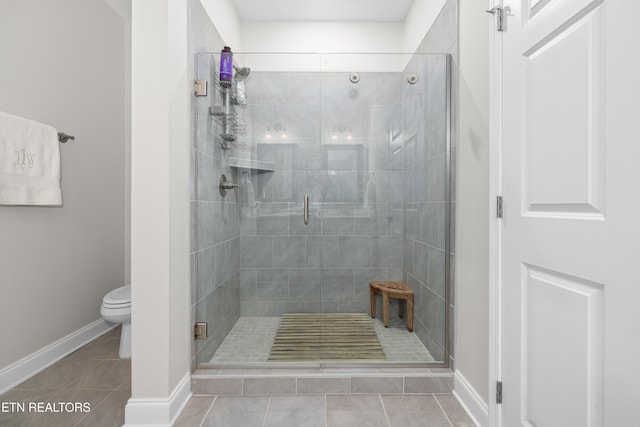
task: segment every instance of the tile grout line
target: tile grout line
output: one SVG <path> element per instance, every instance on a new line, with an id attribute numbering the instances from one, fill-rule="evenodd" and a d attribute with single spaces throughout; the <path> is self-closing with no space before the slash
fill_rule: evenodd
<path id="1" fill-rule="evenodd" d="M 213 399 L 200 423 L 199 422 L 199 427 L 202 427 L 209 414 L 211 413 L 213 406 L 216 401 L 218 397 L 219 396 L 213 396 Z"/>
<path id="2" fill-rule="evenodd" d="M 440 408 L 445 417 L 451 426 L 452 427 L 454 427 L 453 424 L 448 415 L 442 406 L 438 399 L 436 394 L 432 394 L 432 395 L 435 400 L 437 404 Z"/>
<path id="3" fill-rule="evenodd" d="M 378 394 L 379 398 L 385 417 L 388 426 L 390 427 L 391 425 L 384 403 L 382 399 L 382 395 L 380 394 Z"/>
<path id="4" fill-rule="evenodd" d="M 328 416 L 327 399 L 327 395 L 325 392 L 324 396 L 325 418 L 325 427 L 328 427 Z"/>
<path id="5" fill-rule="evenodd" d="M 269 399 L 267 407 L 265 413 L 263 421 L 263 425 L 261 426 L 265 427 L 266 426 L 266 422 L 270 408 L 271 401 L 272 399 L 272 395 L 269 395 Z"/>
<path id="6" fill-rule="evenodd" d="M 117 391 L 116 389 L 112 389 L 105 397 L 105 398 L 100 401 L 96 406 L 96 408 L 100 407 L 100 405 L 104 403 L 113 393 Z M 94 411 L 94 408 L 90 408 L 92 409 L 83 417 L 74 424 L 74 427 L 79 425 L 90 416 L 91 412 Z"/>

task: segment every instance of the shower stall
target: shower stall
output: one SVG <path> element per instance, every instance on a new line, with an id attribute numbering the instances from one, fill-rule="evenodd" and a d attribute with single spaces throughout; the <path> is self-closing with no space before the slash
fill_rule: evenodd
<path id="1" fill-rule="evenodd" d="M 207 338 L 193 340 L 195 363 L 200 367 L 279 363 L 270 352 L 283 317 L 301 313 L 317 313 L 321 322 L 325 313 L 340 313 L 336 321 L 349 330 L 351 314 L 363 313 L 383 348 L 385 357 L 369 361 L 341 359 L 341 363 L 447 364 L 449 345 L 448 320 L 451 248 L 449 55 L 436 54 L 235 54 L 236 77 L 230 89 L 218 83 L 219 53 L 197 54 L 195 78 L 205 90 L 193 99 L 191 262 L 193 322 L 207 323 Z M 370 318 L 370 281 L 404 281 L 414 292 L 413 332 L 408 332 L 404 318 L 399 317 L 397 301 L 392 300 L 391 325 L 383 327 L 380 301 L 375 319 Z M 304 363 L 331 363 L 321 357 L 307 354 Z"/>

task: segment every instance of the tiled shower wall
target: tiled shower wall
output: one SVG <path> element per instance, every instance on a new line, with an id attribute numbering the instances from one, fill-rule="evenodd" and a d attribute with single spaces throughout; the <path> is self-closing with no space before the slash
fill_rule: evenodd
<path id="1" fill-rule="evenodd" d="M 246 171 L 251 183 L 251 192 L 244 186 L 241 214 L 241 311 L 243 316 L 278 316 L 286 312 L 365 312 L 369 311 L 368 282 L 372 280 L 405 280 L 415 292 L 415 331 L 437 360 L 444 360 L 446 305 L 445 295 L 447 203 L 446 183 L 447 165 L 447 55 L 415 55 L 403 73 L 362 73 L 358 84 L 350 83 L 348 73 L 257 73 L 247 87 L 247 95 L 255 97 L 243 111 L 249 126 L 244 151 L 255 159 L 274 163 L 275 172 Z M 302 200 L 305 193 L 311 197 L 311 219 L 306 227 L 302 221 Z M 418 75 L 418 82 L 412 85 L 406 81 L 410 74 Z"/>
<path id="2" fill-rule="evenodd" d="M 415 332 L 436 360 L 445 360 L 445 346 L 446 291 L 445 284 L 447 194 L 446 190 L 447 166 L 447 57 L 443 55 L 414 55 L 406 69 L 411 72 L 418 70 L 418 83 L 405 87 L 403 94 L 405 171 L 404 178 L 404 214 L 403 271 L 404 281 L 414 290 L 415 306 Z"/>
<path id="3" fill-rule="evenodd" d="M 452 260 L 450 265 L 451 285 L 449 306 L 445 308 L 442 288 L 445 256 L 452 259 L 455 204 L 456 110 L 452 108 L 451 171 L 451 220 L 449 252 L 445 254 L 442 214 L 441 183 L 434 178 L 423 197 L 416 194 L 415 177 L 430 178 L 441 165 L 442 154 L 421 145 L 411 138 L 412 127 L 425 125 L 412 119 L 409 100 L 416 106 L 427 101 L 425 88 L 407 86 L 405 78 L 412 70 L 401 73 L 361 73 L 361 81 L 356 86 L 348 81 L 348 73 L 254 73 L 246 83 L 249 105 L 241 109 L 249 132 L 232 151 L 220 150 L 217 128 L 208 115 L 209 98 L 194 99 L 194 136 L 192 140 L 192 271 L 193 321 L 206 319 L 210 327 L 208 340 L 194 341 L 194 362 L 207 362 L 240 315 L 268 316 L 297 311 L 368 311 L 368 280 L 406 280 L 416 291 L 416 332 L 434 355 L 440 357 L 444 340 L 444 315 L 449 315 L 449 339 L 453 343 L 455 308 Z M 456 99 L 456 0 L 449 0 L 417 52 L 450 52 L 452 59 L 452 99 Z M 198 1 L 192 1 L 192 52 L 219 51 L 222 43 Z M 274 162 L 275 171 L 267 172 L 229 167 L 229 156 L 246 157 Z M 232 191 L 223 199 L 217 192 L 217 182 L 221 172 L 243 186 L 243 191 Z M 199 55 L 195 73 L 207 79 L 216 65 L 205 61 Z M 311 197 L 311 218 L 308 226 L 302 225 L 302 198 L 305 193 Z M 248 172 L 255 202 L 248 205 L 249 193 L 241 172 Z M 428 221 L 439 223 L 437 233 L 424 233 Z M 427 222 L 419 220 L 428 211 L 436 212 Z M 424 120 L 432 120 L 431 113 Z"/>
<path id="4" fill-rule="evenodd" d="M 274 163 L 275 172 L 248 171 L 240 178 L 243 189 L 240 226 L 241 312 L 243 316 L 278 316 L 286 312 L 369 312 L 369 280 L 400 280 L 402 276 L 402 164 L 392 161 L 391 146 L 401 138 L 402 118 L 402 81 L 399 73 L 361 73 L 359 83 L 349 82 L 349 73 L 278 73 L 258 72 L 246 84 L 248 105 L 242 110 L 249 131 L 242 142 L 246 156 Z M 304 225 L 302 207 L 305 193 L 310 197 L 310 217 L 308 225 Z"/>
<path id="5" fill-rule="evenodd" d="M 447 271 L 440 270 L 435 274 L 426 273 L 437 278 L 436 285 L 421 282 L 421 298 L 428 294 L 432 304 L 437 306 L 437 312 L 443 309 L 448 323 L 449 368 L 454 369 L 455 309 L 456 305 L 455 290 L 455 271 L 454 267 L 455 247 L 455 229 L 457 157 L 457 113 L 458 85 L 457 58 L 458 44 L 457 37 L 458 31 L 457 0 L 448 0 L 441 11 L 418 48 L 416 53 L 431 53 L 435 52 L 448 54 L 450 62 L 450 97 L 451 101 L 450 116 L 450 170 L 449 201 L 448 205 L 450 213 L 449 230 L 446 245 L 447 250 L 444 254 L 447 260 L 448 267 Z M 444 342 L 444 327 L 432 328 L 433 320 L 440 322 L 445 320 L 439 313 L 436 319 L 429 320 L 430 316 L 424 311 L 418 319 L 430 333 L 430 337 L 425 339 L 421 332 L 417 332 L 434 356 L 441 350 Z M 443 256 L 441 242 L 434 246 L 427 241 L 413 238 L 420 235 L 420 230 L 416 231 L 414 227 L 419 226 L 420 222 L 414 222 L 405 225 L 405 238 L 420 244 L 426 244 L 433 250 L 439 251 L 437 256 Z M 449 277 L 449 291 L 448 306 L 443 306 L 444 294 L 438 293 L 437 288 L 442 289 L 440 276 L 446 273 Z M 405 276 L 414 285 L 416 276 L 405 270 Z M 433 114 L 427 114 L 426 120 L 433 120 Z M 423 250 L 424 246 L 417 246 L 419 251 Z"/>
<path id="6" fill-rule="evenodd" d="M 219 125 L 208 114 L 210 105 L 216 102 L 214 87 L 210 85 L 209 95 L 205 97 L 194 97 L 192 107 L 192 122 L 191 157 L 192 184 L 191 201 L 191 256 L 192 322 L 208 322 L 208 339 L 193 341 L 194 366 L 199 363 L 208 362 L 240 316 L 240 266 L 239 262 L 240 234 L 240 206 L 237 193 L 232 190 L 223 198 L 218 191 L 218 181 L 221 173 L 235 181 L 235 173 L 228 165 L 229 152 L 221 148 Z M 219 51 L 223 44 L 199 1 L 191 1 L 191 50 L 194 56 L 194 71 L 196 78 L 209 79 L 216 67 L 216 56 L 208 54 L 196 54 L 205 51 Z"/>

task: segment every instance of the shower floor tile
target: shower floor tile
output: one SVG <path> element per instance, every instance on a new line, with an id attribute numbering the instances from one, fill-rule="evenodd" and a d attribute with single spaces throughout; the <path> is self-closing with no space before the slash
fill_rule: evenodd
<path id="1" fill-rule="evenodd" d="M 241 317 L 229 333 L 209 363 L 214 364 L 245 363 L 267 363 L 280 321 L 280 317 Z M 389 327 L 385 328 L 381 320 L 376 318 L 372 320 L 376 333 L 385 353 L 388 362 L 402 362 L 425 363 L 436 361 L 414 333 L 408 331 L 402 319 L 392 318 Z"/>

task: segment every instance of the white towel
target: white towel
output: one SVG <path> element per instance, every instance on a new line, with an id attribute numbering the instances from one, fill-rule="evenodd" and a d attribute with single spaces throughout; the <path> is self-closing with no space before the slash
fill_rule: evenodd
<path id="1" fill-rule="evenodd" d="M 56 129 L 52 127 L 0 111 L 0 204 L 17 205 L 62 205 L 62 200 L 60 181 L 60 151 Z"/>

